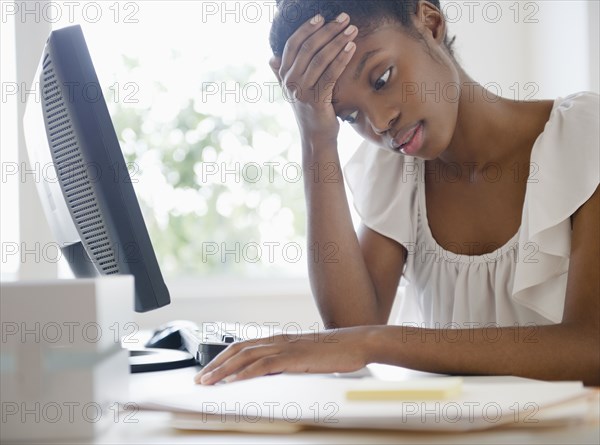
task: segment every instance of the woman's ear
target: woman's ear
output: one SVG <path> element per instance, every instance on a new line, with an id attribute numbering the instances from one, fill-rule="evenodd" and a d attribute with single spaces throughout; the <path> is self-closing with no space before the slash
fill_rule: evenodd
<path id="1" fill-rule="evenodd" d="M 420 0 L 417 6 L 415 25 L 420 32 L 425 36 L 429 36 L 439 44 L 443 44 L 446 36 L 446 23 L 442 13 L 431 3 L 425 0 Z"/>

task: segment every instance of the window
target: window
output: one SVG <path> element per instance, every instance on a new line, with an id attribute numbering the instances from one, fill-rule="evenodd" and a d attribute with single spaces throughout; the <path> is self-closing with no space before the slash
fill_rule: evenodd
<path id="1" fill-rule="evenodd" d="M 270 54 L 268 34 L 275 9 L 275 2 L 185 2 L 145 1 L 85 4 L 68 14 L 68 3 L 55 2 L 56 28 L 75 23 L 81 24 L 107 101 L 163 274 L 168 277 L 221 275 L 299 277 L 306 276 L 305 216 L 300 149 L 295 119 L 268 65 Z"/>

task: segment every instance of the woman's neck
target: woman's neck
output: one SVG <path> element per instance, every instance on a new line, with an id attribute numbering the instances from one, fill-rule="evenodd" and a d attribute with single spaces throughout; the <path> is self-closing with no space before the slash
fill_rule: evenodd
<path id="1" fill-rule="evenodd" d="M 459 68 L 462 88 L 459 106 L 456 129 L 449 146 L 438 158 L 439 162 L 473 166 L 475 173 L 485 168 L 487 164 L 494 162 L 504 165 L 528 147 L 531 148 L 536 138 L 542 131 L 552 109 L 553 101 L 542 101 L 520 102 L 499 97 L 470 78 L 463 70 Z"/>

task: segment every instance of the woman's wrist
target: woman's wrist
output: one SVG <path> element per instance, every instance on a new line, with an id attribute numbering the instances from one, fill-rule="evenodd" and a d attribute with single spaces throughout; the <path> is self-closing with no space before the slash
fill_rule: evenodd
<path id="1" fill-rule="evenodd" d="M 337 137 L 313 135 L 309 137 L 302 137 L 301 141 L 303 158 L 310 160 L 315 157 L 318 157 L 323 154 L 333 153 L 337 153 Z"/>
<path id="2" fill-rule="evenodd" d="M 309 140 L 302 140 L 302 157 L 303 167 L 306 169 L 314 169 L 316 165 L 328 165 L 333 162 L 339 164 L 339 157 L 337 147 L 337 141 L 334 139 L 326 139 L 312 138 Z"/>

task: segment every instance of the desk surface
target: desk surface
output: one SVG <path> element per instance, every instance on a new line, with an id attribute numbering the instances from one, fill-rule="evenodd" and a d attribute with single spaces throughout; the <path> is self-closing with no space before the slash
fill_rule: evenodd
<path id="1" fill-rule="evenodd" d="M 400 443 L 445 443 L 449 444 L 514 443 L 542 444 L 551 443 L 578 444 L 588 443 L 595 444 L 600 443 L 600 425 L 597 412 L 592 414 L 592 420 L 584 424 L 579 424 L 566 427 L 540 428 L 506 428 L 477 432 L 444 434 L 436 433 L 390 431 L 317 429 L 305 430 L 292 434 L 270 434 L 203 431 L 184 431 L 175 429 L 170 426 L 171 415 L 169 413 L 140 410 L 131 414 L 127 419 L 124 415 L 102 435 L 92 442 L 101 444 L 114 443 L 143 443 L 147 444 L 170 443 L 176 444 L 193 443 L 232 443 L 237 444 L 254 443 L 258 444 L 303 443 L 383 444 Z M 131 400 L 138 400 L 144 394 L 158 395 L 180 390 L 192 384 L 192 379 L 196 371 L 193 367 L 177 370 L 131 375 Z M 421 375 L 422 373 L 406 370 L 406 375 Z M 596 391 L 596 395 L 600 401 L 600 391 Z"/>

